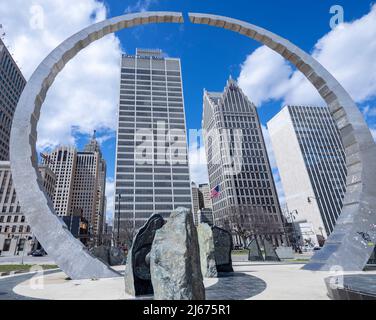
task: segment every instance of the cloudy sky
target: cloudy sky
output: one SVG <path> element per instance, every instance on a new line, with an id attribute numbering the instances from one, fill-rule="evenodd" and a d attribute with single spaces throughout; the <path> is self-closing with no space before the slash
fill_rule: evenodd
<path id="1" fill-rule="evenodd" d="M 187 22 L 182 25 L 152 25 L 138 27 L 109 35 L 85 49 L 67 65 L 57 78 L 46 99 L 38 128 L 38 149 L 47 150 L 61 144 L 71 144 L 81 148 L 96 128 L 108 166 L 107 183 L 108 208 L 107 212 L 109 219 L 113 211 L 115 136 L 119 88 L 120 56 L 122 52 L 134 53 L 136 48 L 161 48 L 169 56 L 182 58 L 182 64 L 187 127 L 197 129 L 201 127 L 202 93 L 204 89 L 221 92 L 229 75 L 238 80 L 243 90 L 258 107 L 280 197 L 283 202 L 283 191 L 279 179 L 267 131 L 266 124 L 280 109 L 285 104 L 303 104 L 324 105 L 323 101 L 299 72 L 271 50 L 235 33 L 211 27 L 192 25 Z M 60 0 L 3 0 L 0 9 L 0 21 L 6 34 L 4 40 L 27 79 L 45 56 L 63 40 L 92 23 L 125 13 L 149 10 L 180 11 L 186 16 L 187 12 L 209 12 L 241 19 L 259 25 L 285 37 L 311 54 L 331 72 L 349 92 L 362 111 L 376 139 L 376 6 L 370 1 L 357 0 L 319 1 L 298 0 L 280 1 L 269 0 L 253 2 L 236 0 L 226 1 L 138 0 L 134 1 Z M 190 159 L 192 179 L 199 183 L 207 181 L 204 151 L 201 145 L 191 142 L 190 147 Z M 334 5 L 341 5 L 344 13 L 344 22 L 333 27 L 330 22 L 333 16 L 329 9 Z"/>

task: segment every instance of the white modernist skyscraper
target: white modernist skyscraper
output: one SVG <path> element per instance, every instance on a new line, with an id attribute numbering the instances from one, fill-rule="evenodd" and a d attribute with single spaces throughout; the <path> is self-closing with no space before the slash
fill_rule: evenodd
<path id="1" fill-rule="evenodd" d="M 334 120 L 330 114 L 329 109 L 325 107 L 293 106 L 286 106 L 268 123 L 268 127 L 285 195 L 288 209 L 298 211 L 298 220 L 305 220 L 313 225 L 316 235 L 327 237 L 333 230 L 336 221 L 341 211 L 343 198 L 346 186 L 346 177 L 345 154 L 337 127 Z"/>
<path id="2" fill-rule="evenodd" d="M 116 187 L 115 208 L 115 233 L 117 229 L 117 224 L 120 220 L 120 230 L 140 228 L 154 212 L 167 217 L 174 208 L 181 207 L 192 208 L 190 179 L 187 150 L 185 118 L 180 58 L 166 58 L 160 50 L 143 50 L 137 49 L 136 55 L 123 55 L 121 65 L 120 100 L 118 118 L 115 183 Z"/>
<path id="3" fill-rule="evenodd" d="M 280 207 L 259 119 L 255 105 L 249 101 L 233 79 L 229 79 L 223 93 L 204 92 L 203 102 L 204 106 L 202 125 L 207 159 L 210 188 L 216 191 L 212 200 L 214 220 L 214 224 L 233 229 L 247 229 L 252 235 L 264 238 L 269 238 L 277 245 L 284 241 L 284 230 Z"/>

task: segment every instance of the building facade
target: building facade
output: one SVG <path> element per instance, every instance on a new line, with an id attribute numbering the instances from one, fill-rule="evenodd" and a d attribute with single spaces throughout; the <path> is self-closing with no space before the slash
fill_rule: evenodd
<path id="1" fill-rule="evenodd" d="M 43 163 L 48 166 L 55 173 L 56 177 L 56 183 L 54 196 L 53 201 L 55 211 L 58 216 L 66 216 L 70 214 L 71 210 L 71 205 L 73 189 L 74 178 L 74 174 L 76 169 L 77 159 L 77 151 L 74 147 L 66 146 L 60 146 L 56 148 L 43 159 Z"/>
<path id="2" fill-rule="evenodd" d="M 191 184 L 192 200 L 192 212 L 194 220 L 195 225 L 197 225 L 199 220 L 198 217 L 198 212 L 200 208 L 199 195 L 199 189 L 196 184 L 197 183 L 192 182 Z"/>
<path id="3" fill-rule="evenodd" d="M 216 191 L 212 196 L 214 224 L 236 231 L 245 230 L 253 237 L 268 238 L 276 245 L 280 245 L 285 239 L 281 211 L 271 170 L 260 123 L 256 108 L 243 93 L 235 81 L 230 78 L 222 94 L 204 91 L 203 103 L 204 107 L 202 124 L 205 147 L 207 158 L 210 189 Z"/>
<path id="4" fill-rule="evenodd" d="M 338 129 L 327 107 L 297 106 L 285 106 L 273 119 L 268 122 L 268 127 L 287 203 L 289 210 L 297 210 L 299 220 L 311 223 L 318 238 L 327 237 L 333 230 L 336 221 L 341 211 L 346 185 L 346 174 L 345 155 Z"/>
<path id="5" fill-rule="evenodd" d="M 136 55 L 122 55 L 121 67 L 120 98 L 118 117 L 115 180 L 116 191 L 115 200 L 115 215 L 120 215 L 120 219 L 115 217 L 115 231 L 118 219 L 123 232 L 129 229 L 137 229 L 143 225 L 152 214 L 158 213 L 167 219 L 172 210 L 178 207 L 192 208 L 190 177 L 187 150 L 185 117 L 180 59 L 176 58 L 166 58 L 160 50 L 143 50 L 137 49 Z"/>
<path id="6" fill-rule="evenodd" d="M 100 243 L 102 234 L 104 229 L 106 205 L 105 189 L 106 177 L 106 163 L 102 156 L 99 144 L 96 139 L 95 132 L 89 143 L 84 147 L 84 151 L 77 151 L 75 147 L 60 146 L 47 155 L 44 155 L 44 164 L 49 166 L 56 176 L 56 187 L 53 202 L 56 213 L 60 216 L 80 216 L 88 222 L 89 228 L 89 233 L 94 244 Z"/>
<path id="7" fill-rule="evenodd" d="M 210 188 L 209 184 L 199 184 L 199 205 L 200 209 L 206 208 L 213 209 Z"/>
<path id="8" fill-rule="evenodd" d="M 16 191 L 13 184 L 11 173 L 10 165 L 9 161 L 0 161 L 0 206 L 1 210 L 0 215 L 0 250 L 2 256 L 26 254 L 32 250 L 38 244 L 30 229 L 17 198 Z M 43 185 L 48 198 L 52 201 L 56 179 L 54 173 L 46 166 L 40 164 L 39 169 L 43 179 Z"/>
<path id="9" fill-rule="evenodd" d="M 12 120 L 20 96 L 26 84 L 26 81 L 17 65 L 1 39 L 0 40 L 0 161 L 9 161 L 9 144 Z"/>

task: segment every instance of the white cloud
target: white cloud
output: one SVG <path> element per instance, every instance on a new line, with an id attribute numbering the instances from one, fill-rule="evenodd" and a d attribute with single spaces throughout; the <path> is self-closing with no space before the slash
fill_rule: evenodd
<path id="1" fill-rule="evenodd" d="M 201 184 L 208 183 L 209 179 L 208 178 L 207 163 L 205 149 L 204 144 L 199 144 L 196 142 L 190 141 L 189 150 L 189 155 L 190 175 L 192 180 L 197 184 Z"/>
<path id="2" fill-rule="evenodd" d="M 288 79 L 292 72 L 292 68 L 282 57 L 266 47 L 262 46 L 249 55 L 241 67 L 241 71 L 238 79 L 238 83 L 248 97 L 258 106 L 264 102 L 273 99 L 280 99 L 285 91 L 284 87 L 286 79 Z"/>
<path id="3" fill-rule="evenodd" d="M 373 5 L 369 13 L 361 18 L 352 22 L 342 24 L 328 33 L 317 42 L 311 55 L 333 74 L 350 94 L 356 102 L 361 103 L 376 97 L 376 5 Z M 261 47 L 248 56 L 244 63 L 238 80 L 241 87 L 255 103 L 261 103 L 271 99 L 283 99 L 285 104 L 315 104 L 324 105 L 323 101 L 314 88 L 299 71 L 293 71 L 278 55 L 266 47 Z"/>
<path id="4" fill-rule="evenodd" d="M 107 178 L 106 181 L 106 192 L 107 204 L 106 217 L 106 221 L 108 224 L 112 224 L 114 215 L 114 200 L 115 184 L 113 179 L 109 178 Z"/>
<path id="5" fill-rule="evenodd" d="M 138 0 L 134 5 L 130 5 L 126 8 L 124 12 L 126 13 L 139 12 L 143 12 L 149 10 L 150 6 L 154 4 L 158 3 L 158 0 Z"/>
<path id="6" fill-rule="evenodd" d="M 56 79 L 48 94 L 42 109 L 41 117 L 38 126 L 38 148 L 42 149 L 60 144 L 75 144 L 73 133 L 91 133 L 93 129 L 102 130 L 114 130 L 116 122 L 116 117 L 120 67 L 120 41 L 113 35 L 108 35 L 82 51 L 74 59 L 70 61 Z M 107 11 L 103 3 L 95 0 L 82 0 L 78 2 L 74 0 L 37 0 L 32 2 L 25 0 L 8 0 L 0 6 L 1 21 L 7 34 L 6 41 L 27 80 L 44 57 L 64 40 L 85 27 L 95 22 L 105 19 Z"/>
<path id="7" fill-rule="evenodd" d="M 113 35 L 108 35 L 82 51 L 74 59 L 70 61 L 56 79 L 48 94 L 42 109 L 41 117 L 38 126 L 38 148 L 54 147 L 59 144 L 75 144 L 74 135 L 78 133 L 91 134 L 93 129 L 97 129 L 101 142 L 113 136 L 116 125 L 116 114 L 117 110 L 121 52 L 119 40 Z M 36 0 L 32 2 L 27 0 L 3 0 L 0 9 L 1 22 L 6 32 L 6 42 L 27 80 L 47 54 L 63 41 L 86 26 L 106 18 L 107 11 L 104 3 L 94 0 Z M 114 184 L 113 180 L 107 180 L 106 192 L 107 200 L 107 221 L 112 221 Z"/>

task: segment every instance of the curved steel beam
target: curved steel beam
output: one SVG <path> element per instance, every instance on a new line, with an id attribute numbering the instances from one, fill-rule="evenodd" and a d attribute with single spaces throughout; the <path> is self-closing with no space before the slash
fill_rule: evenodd
<path id="1" fill-rule="evenodd" d="M 338 126 L 346 154 L 347 176 L 347 187 L 342 211 L 334 230 L 326 242 L 324 248 L 316 253 L 308 264 L 303 267 L 309 270 L 329 270 L 334 266 L 340 266 L 346 271 L 363 270 L 375 247 L 376 231 L 376 145 L 369 129 L 360 111 L 350 96 L 334 77 L 318 62 L 311 56 L 287 40 L 262 28 L 239 20 L 209 14 L 189 13 L 190 21 L 197 24 L 203 24 L 228 29 L 246 36 L 262 43 L 278 53 L 298 68 L 313 85 L 327 104 Z"/>
<path id="2" fill-rule="evenodd" d="M 183 22 L 181 13 L 165 12 L 144 12 L 117 17 L 89 26 L 65 41 L 48 55 L 33 73 L 20 98 L 13 121 L 10 145 L 10 154 L 12 173 L 19 200 L 33 232 L 46 250 L 67 275 L 74 279 L 108 277 L 119 276 L 116 272 L 89 254 L 83 245 L 73 237 L 54 212 L 52 204 L 45 195 L 42 180 L 38 170 L 36 147 L 37 128 L 41 107 L 48 91 L 58 73 L 62 70 L 66 63 L 85 47 L 107 34 L 126 28 L 143 24 L 154 23 Z M 373 248 L 370 244 L 366 244 L 355 232 L 365 232 L 374 243 L 375 235 L 375 189 L 372 183 L 376 170 L 376 148 L 369 130 L 360 112 L 348 94 L 328 71 L 310 56 L 286 40 L 261 28 L 235 19 L 205 14 L 190 14 L 190 18 L 193 23 L 207 24 L 235 31 L 261 42 L 280 54 L 296 66 L 316 88 L 327 103 L 339 127 L 346 151 L 348 172 L 347 189 L 343 211 L 335 229 L 323 250 L 317 254 L 306 268 L 315 269 L 326 269 L 336 263 L 349 270 L 360 270 L 367 260 Z M 349 259 L 347 250 L 351 250 L 352 259 Z"/>
<path id="3" fill-rule="evenodd" d="M 37 126 L 42 105 L 44 101 L 48 90 L 61 70 L 76 54 L 93 42 L 108 34 L 122 29 L 144 24 L 174 22 L 179 23 L 183 21 L 181 13 L 167 12 L 142 12 L 144 13 L 129 14 L 106 20 L 89 26 L 66 40 L 50 53 L 36 69 L 26 85 L 18 103 L 13 120 L 10 143 L 10 160 L 13 180 L 17 191 L 17 196 L 33 233 L 46 251 L 66 274 L 73 279 L 98 278 L 115 277 L 121 275 L 90 254 L 80 241 L 74 238 L 65 225 L 56 215 L 52 203 L 46 197 L 41 176 L 38 170 L 38 161 L 36 149 L 37 133 Z"/>

